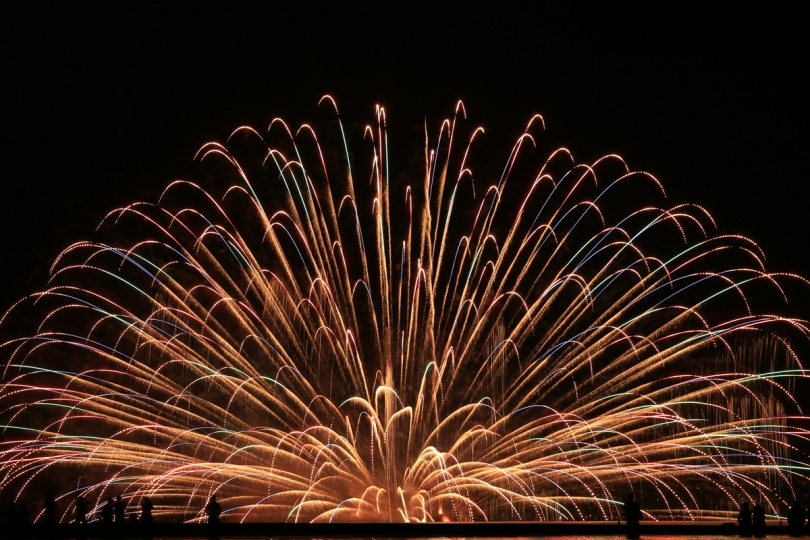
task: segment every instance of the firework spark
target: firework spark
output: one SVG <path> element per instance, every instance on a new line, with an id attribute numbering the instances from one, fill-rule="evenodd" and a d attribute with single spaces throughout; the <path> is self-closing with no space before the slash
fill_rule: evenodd
<path id="1" fill-rule="evenodd" d="M 62 490 L 62 522 L 71 519 L 68 502 L 80 494 L 99 502 L 120 492 L 131 507 L 150 496 L 157 519 L 197 521 L 210 494 L 217 494 L 229 521 L 432 521 L 616 519 L 626 491 L 641 492 L 648 518 L 725 518 L 741 496 L 763 501 L 771 513 L 783 511 L 810 470 L 794 449 L 808 440 L 807 418 L 791 392 L 809 373 L 790 344 L 808 339 L 808 321 L 758 313 L 749 303 L 751 291 L 762 287 L 781 302 L 783 282 L 805 278 L 766 272 L 760 247 L 742 236 L 717 235 L 710 213 L 696 205 L 663 206 L 663 187 L 651 174 L 631 171 L 618 155 L 579 165 L 565 148 L 536 161 L 544 120 L 536 115 L 513 146 L 500 174 L 484 184 L 472 173 L 481 128 L 461 134 L 466 114 L 461 103 L 432 139 L 426 135 L 424 168 L 409 186 L 391 173 L 385 110 L 379 106 L 359 145 L 350 146 L 332 97 L 320 102 L 331 114 L 323 144 L 309 124 L 294 131 L 276 118 L 264 134 L 250 127 L 237 128 L 226 144 L 208 143 L 197 154 L 204 181 L 172 181 L 155 203 L 137 203 L 111 212 L 99 226 L 98 239 L 70 245 L 54 262 L 47 288 L 14 304 L 2 321 L 37 320 L 35 330 L 7 342 L 0 391 L 0 489 L 21 500 L 58 483 Z"/>

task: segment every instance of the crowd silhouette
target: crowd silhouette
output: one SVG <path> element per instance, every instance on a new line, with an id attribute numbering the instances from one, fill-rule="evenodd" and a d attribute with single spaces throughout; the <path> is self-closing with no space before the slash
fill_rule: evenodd
<path id="1" fill-rule="evenodd" d="M 103 525 L 118 526 L 137 524 L 147 527 L 156 522 L 153 514 L 154 506 L 149 497 L 140 498 L 140 516 L 134 512 L 127 514 L 127 504 L 121 494 L 103 501 L 99 500 L 97 512 L 91 511 L 94 521 Z M 67 507 L 73 506 L 72 519 L 65 513 L 60 520 L 58 516 L 59 505 L 52 492 L 48 491 L 45 497 L 41 513 L 35 519 L 39 526 L 55 526 L 60 522 L 83 526 L 88 526 L 88 512 L 92 503 L 81 494 Z M 752 510 L 750 501 L 742 501 L 737 518 L 739 537 L 765 537 L 767 529 L 765 510 L 760 503 L 756 503 Z M 10 501 L 3 514 L 0 507 L 0 523 L 22 527 L 33 524 L 26 502 Z M 641 508 L 632 492 L 627 495 L 624 507 L 627 537 L 631 539 L 639 539 L 639 528 L 642 515 Z M 796 501 L 787 513 L 787 533 L 793 536 L 803 536 L 810 528 L 807 512 Z M 207 517 L 206 523 L 212 526 L 219 525 L 222 508 L 214 493 L 209 499 L 203 511 Z M 782 519 L 778 521 L 781 527 Z"/>
<path id="2" fill-rule="evenodd" d="M 99 506 L 95 522 L 104 525 L 127 525 L 139 524 L 143 526 L 152 525 L 155 521 L 153 514 L 154 506 L 149 497 L 142 497 L 140 504 L 140 516 L 134 512 L 127 514 L 127 504 L 119 493 L 115 498 L 109 496 L 103 503 L 99 500 Z M 0 524 L 23 526 L 32 524 L 31 517 L 26 503 L 10 501 L 4 513 L 0 507 Z M 80 526 L 88 526 L 88 511 L 92 516 L 91 502 L 80 494 L 71 504 L 73 511 L 71 520 L 67 515 L 63 516 L 61 522 Z M 52 492 L 48 490 L 42 508 L 41 517 L 36 524 L 43 526 L 54 526 L 60 523 L 58 516 L 59 505 Z M 222 508 L 215 495 L 212 494 L 203 510 L 207 518 L 206 523 L 213 525 L 219 524 Z"/>
<path id="3" fill-rule="evenodd" d="M 761 538 L 766 536 L 767 527 L 765 509 L 757 502 L 752 510 L 748 501 L 742 501 L 737 520 L 739 527 L 739 536 L 744 537 L 756 537 Z M 805 512 L 796 502 L 791 508 L 787 516 L 787 522 L 788 526 L 787 531 L 791 536 L 803 536 L 806 529 L 810 527 L 810 523 L 806 525 L 807 517 Z"/>

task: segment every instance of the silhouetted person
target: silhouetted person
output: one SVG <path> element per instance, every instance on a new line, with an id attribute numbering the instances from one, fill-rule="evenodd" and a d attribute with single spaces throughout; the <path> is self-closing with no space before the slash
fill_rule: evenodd
<path id="1" fill-rule="evenodd" d="M 113 522 L 114 504 L 111 497 L 106 500 L 106 502 L 101 510 L 101 519 L 103 524 L 108 525 Z"/>
<path id="2" fill-rule="evenodd" d="M 141 504 L 141 523 L 145 525 L 150 525 L 153 521 L 152 511 L 154 507 L 153 506 L 149 498 L 150 497 L 145 497 Z"/>
<path id="3" fill-rule="evenodd" d="M 87 525 L 86 517 L 87 505 L 87 500 L 80 495 L 76 500 L 74 504 L 75 508 L 75 520 L 76 524 L 80 524 Z"/>
<path id="4" fill-rule="evenodd" d="M 804 512 L 797 502 L 793 505 L 788 514 L 787 518 L 789 530 L 789 534 L 797 536 L 801 536 L 803 533 L 805 519 Z"/>
<path id="5" fill-rule="evenodd" d="M 43 523 L 46 525 L 51 526 L 56 524 L 56 514 L 58 507 L 58 505 L 55 500 L 52 492 L 48 490 L 46 497 L 43 507 L 44 508 Z"/>
<path id="6" fill-rule="evenodd" d="M 15 505 L 13 501 L 11 501 L 8 506 L 6 514 L 7 522 L 10 525 L 17 525 L 17 511 Z"/>
<path id="7" fill-rule="evenodd" d="M 205 509 L 206 513 L 208 516 L 208 523 L 212 525 L 216 525 L 220 523 L 221 506 L 216 500 L 216 495 L 212 495 Z"/>
<path id="8" fill-rule="evenodd" d="M 624 505 L 624 511 L 627 528 L 627 538 L 631 539 L 635 539 L 639 538 L 639 524 L 641 517 L 641 512 L 640 505 L 635 500 L 634 492 L 627 495 L 627 499 Z"/>
<path id="9" fill-rule="evenodd" d="M 113 508 L 114 509 L 115 523 L 122 526 L 125 522 L 125 515 L 126 505 L 123 501 L 121 495 L 117 495 Z"/>
<path id="10" fill-rule="evenodd" d="M 739 524 L 740 528 L 740 536 L 751 536 L 752 532 L 751 530 L 752 526 L 752 514 L 749 503 L 748 501 L 742 503 L 738 516 L 737 520 Z"/>
<path id="11" fill-rule="evenodd" d="M 752 514 L 752 529 L 754 536 L 761 537 L 765 536 L 766 521 L 765 523 L 765 514 L 764 510 L 758 502 L 754 507 Z"/>
<path id="12" fill-rule="evenodd" d="M 133 513 L 131 513 L 130 515 L 129 513 L 129 518 L 128 520 L 130 525 L 137 525 L 138 521 L 137 514 Z"/>

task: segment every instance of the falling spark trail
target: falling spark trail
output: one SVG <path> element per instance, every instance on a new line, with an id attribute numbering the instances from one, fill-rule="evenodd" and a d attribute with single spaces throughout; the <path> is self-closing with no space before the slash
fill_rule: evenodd
<path id="1" fill-rule="evenodd" d="M 34 329 L 5 341 L 0 397 L 0 492 L 25 502 L 50 489 L 58 490 L 62 522 L 71 520 L 70 502 L 80 494 L 99 503 L 90 514 L 97 518 L 104 500 L 120 493 L 132 509 L 148 496 L 160 521 L 201 521 L 206 499 L 216 493 L 227 521 L 434 521 L 618 519 L 626 492 L 641 491 L 645 514 L 652 519 L 730 519 L 742 498 L 762 501 L 770 514 L 782 515 L 810 476 L 810 467 L 800 450 L 810 442 L 807 412 L 795 396 L 810 375 L 798 354 L 810 339 L 808 320 L 758 312 L 754 300 L 764 296 L 786 302 L 785 283 L 806 278 L 766 272 L 762 250 L 746 236 L 712 234 L 716 226 L 707 209 L 686 203 L 667 208 L 663 185 L 649 173 L 632 171 L 617 154 L 579 165 L 564 147 L 538 161 L 545 122 L 536 114 L 515 142 L 500 172 L 484 190 L 476 174 L 476 149 L 487 141 L 483 128 L 466 129 L 466 111 L 460 101 L 433 142 L 425 125 L 424 172 L 408 186 L 392 179 L 386 110 L 378 106 L 357 147 L 351 147 L 334 99 L 325 95 L 320 104 L 335 117 L 321 132 L 308 123 L 295 130 L 276 117 L 265 132 L 240 125 L 224 143 L 206 143 L 194 158 L 219 181 L 173 181 L 154 203 L 135 203 L 109 213 L 96 230 L 99 240 L 77 242 L 58 254 L 46 289 L 19 301 L 0 320 L 3 327 L 37 321 Z M 631 205 L 641 190 L 658 194 L 658 204 Z"/>

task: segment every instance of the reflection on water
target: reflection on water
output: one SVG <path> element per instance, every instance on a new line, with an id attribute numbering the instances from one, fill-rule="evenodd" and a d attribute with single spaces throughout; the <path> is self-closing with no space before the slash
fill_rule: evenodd
<path id="1" fill-rule="evenodd" d="M 560 536 L 520 537 L 440 537 L 412 539 L 405 537 L 388 538 L 380 537 L 339 537 L 339 540 L 590 540 L 595 538 L 601 540 L 627 540 L 626 535 L 566 535 Z M 727 540 L 742 538 L 735 534 L 722 535 L 722 534 L 714 535 L 642 535 L 641 540 Z M 287 537 L 269 538 L 265 537 L 261 540 L 329 540 L 330 537 L 321 537 L 314 539 L 299 537 Z M 768 534 L 764 540 L 793 540 L 797 538 L 786 534 Z M 226 540 L 258 540 L 257 537 L 234 538 L 230 537 Z M 173 538 L 168 540 L 200 540 L 190 538 L 184 539 Z M 153 540 L 162 540 L 155 537 Z"/>

